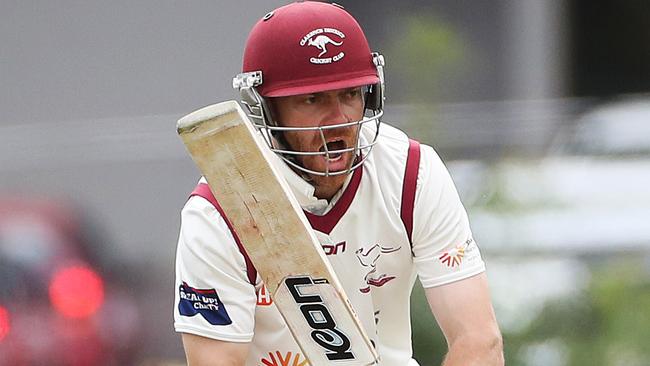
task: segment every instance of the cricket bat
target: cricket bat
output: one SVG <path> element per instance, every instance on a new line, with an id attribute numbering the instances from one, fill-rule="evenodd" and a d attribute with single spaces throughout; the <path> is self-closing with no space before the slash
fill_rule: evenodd
<path id="1" fill-rule="evenodd" d="M 222 207 L 298 345 L 312 366 L 331 365 L 377 365 L 378 355 L 365 332 L 304 214 L 284 179 L 271 162 L 272 153 L 237 102 L 227 101 L 202 108 L 180 119 L 177 124 L 177 131 L 197 166 L 207 181 L 213 194 Z"/>

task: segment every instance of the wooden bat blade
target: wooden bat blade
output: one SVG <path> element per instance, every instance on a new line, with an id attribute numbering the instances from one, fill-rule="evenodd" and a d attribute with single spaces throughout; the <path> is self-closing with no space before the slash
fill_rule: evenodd
<path id="1" fill-rule="evenodd" d="M 203 108 L 180 119 L 177 125 L 177 131 L 233 226 L 253 263 L 270 293 L 272 298 L 304 354 L 312 366 L 329 365 L 376 365 L 378 356 L 364 330 L 300 207 L 283 178 L 272 163 L 272 153 L 236 101 L 228 101 Z"/>

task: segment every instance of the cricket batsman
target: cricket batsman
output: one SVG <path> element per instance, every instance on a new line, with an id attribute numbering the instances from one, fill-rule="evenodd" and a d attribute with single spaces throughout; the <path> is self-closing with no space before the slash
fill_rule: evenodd
<path id="1" fill-rule="evenodd" d="M 429 307 L 449 344 L 443 366 L 495 366 L 504 364 L 501 337 L 489 295 L 485 266 L 469 225 L 468 218 L 447 169 L 433 148 L 409 138 L 406 134 L 382 121 L 385 96 L 383 56 L 372 52 L 359 23 L 340 5 L 311 1 L 291 3 L 265 14 L 253 27 L 246 42 L 241 73 L 232 81 L 255 126 L 274 155 L 274 162 L 299 203 L 378 355 L 382 366 L 418 365 L 412 354 L 410 308 L 409 297 L 416 278 L 423 284 Z M 305 358 L 229 222 L 203 177 L 181 211 L 181 226 L 177 249 L 174 318 L 174 329 L 180 333 L 189 365 L 266 366 L 308 365 Z"/>

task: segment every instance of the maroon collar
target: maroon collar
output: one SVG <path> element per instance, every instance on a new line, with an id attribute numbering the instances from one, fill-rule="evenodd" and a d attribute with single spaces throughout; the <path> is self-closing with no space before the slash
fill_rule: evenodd
<path id="1" fill-rule="evenodd" d="M 361 166 L 353 172 L 351 180 L 343 193 L 334 206 L 326 214 L 321 216 L 313 214 L 307 211 L 303 210 L 313 229 L 326 234 L 330 233 L 350 206 L 355 196 L 361 181 L 363 166 Z"/>

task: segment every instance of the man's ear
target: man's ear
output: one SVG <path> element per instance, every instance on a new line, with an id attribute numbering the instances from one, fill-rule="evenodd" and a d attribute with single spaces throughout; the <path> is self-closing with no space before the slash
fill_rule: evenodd
<path id="1" fill-rule="evenodd" d="M 277 107 L 277 97 L 266 97 L 266 103 L 265 103 L 267 107 L 265 111 L 271 120 L 267 119 L 267 123 L 269 123 L 273 126 L 279 126 L 283 125 L 279 121 L 279 113 Z M 275 131 L 271 130 L 270 132 L 275 147 L 283 148 L 287 148 L 289 147 L 283 133 L 280 131 Z"/>
<path id="2" fill-rule="evenodd" d="M 377 110 L 381 103 L 381 98 L 383 97 L 381 93 L 381 87 L 379 83 L 375 84 L 369 85 L 364 95 L 365 109 Z"/>
<path id="3" fill-rule="evenodd" d="M 265 103 L 267 107 L 265 111 L 270 118 L 271 125 L 274 126 L 279 126 L 283 125 L 279 122 L 280 118 L 280 117 L 277 106 L 277 99 L 280 97 L 266 97 L 266 103 Z"/>

